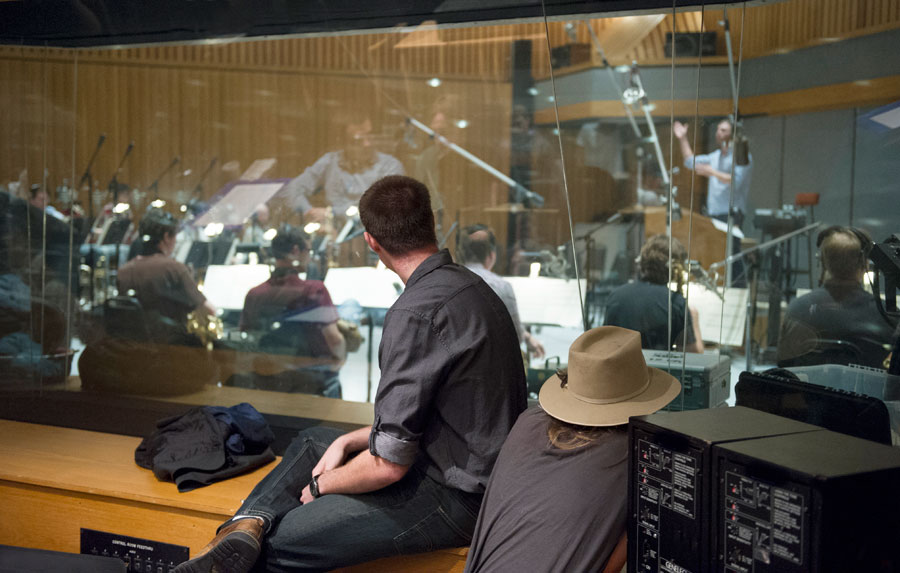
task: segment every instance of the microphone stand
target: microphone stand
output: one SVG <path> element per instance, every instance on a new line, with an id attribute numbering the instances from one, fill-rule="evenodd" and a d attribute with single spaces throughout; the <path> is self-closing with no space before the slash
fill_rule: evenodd
<path id="1" fill-rule="evenodd" d="M 113 204 L 114 206 L 118 204 L 118 195 L 121 184 L 118 182 L 117 177 L 134 147 L 134 141 L 131 141 L 121 159 L 119 164 L 112 177 L 108 185 L 108 189 L 112 192 L 113 198 Z"/>
<path id="2" fill-rule="evenodd" d="M 813 231 L 819 227 L 822 223 L 815 222 L 776 238 L 770 240 L 735 254 L 728 256 L 723 260 L 711 264 L 708 272 L 715 272 L 718 276 L 718 269 L 725 267 L 731 263 L 742 259 L 754 253 L 767 250 L 773 247 L 779 247 L 796 236 Z M 781 296 L 779 291 L 778 296 L 771 296 L 769 301 L 770 323 L 780 324 L 780 312 Z M 747 370 L 750 370 L 751 362 L 750 352 L 751 348 L 751 342 L 748 337 L 745 343 L 747 354 Z M 751 316 L 755 316 L 756 303 L 754 295 L 752 312 L 748 312 L 747 319 L 749 323 Z M 749 336 L 752 323 L 747 329 L 745 336 Z M 771 316 L 774 311 L 776 316 Z M 724 299 L 724 294 L 720 298 Z"/>
<path id="3" fill-rule="evenodd" d="M 624 95 L 623 90 L 618 81 L 614 71 L 608 60 L 596 34 L 591 26 L 586 22 L 582 22 L 587 27 L 593 48 L 600 57 L 611 83 L 618 94 L 626 113 L 629 122 L 635 134 L 640 139 L 644 137 L 636 121 L 630 106 L 627 102 Z M 575 32 L 575 24 L 567 23 L 565 27 L 570 39 L 573 43 L 576 41 Z"/>
<path id="4" fill-rule="evenodd" d="M 106 139 L 106 134 L 102 133 L 99 137 L 97 145 L 75 189 L 80 190 L 86 182 L 88 185 L 88 212 L 87 227 L 88 231 L 86 240 L 90 255 L 89 276 L 89 295 L 92 306 L 94 299 L 94 282 L 95 276 L 94 257 L 95 253 L 91 241 L 91 233 L 93 226 L 93 177 L 91 171 L 92 166 L 100 150 Z"/>
<path id="5" fill-rule="evenodd" d="M 454 221 L 451 225 L 447 232 L 439 241 L 439 248 L 444 248 L 445 245 L 450 236 L 458 226 L 458 221 Z"/>
<path id="6" fill-rule="evenodd" d="M 515 198 L 531 202 L 534 206 L 539 207 L 543 206 L 544 202 L 544 198 L 540 195 L 529 190 L 511 178 L 468 151 L 457 145 L 419 121 L 412 117 L 407 117 L 407 122 L 425 133 L 449 149 L 500 180 L 513 189 Z"/>
<path id="7" fill-rule="evenodd" d="M 217 157 L 214 157 L 211 161 L 205 172 L 201 176 L 191 194 L 195 197 L 199 195 L 202 191 L 202 184 L 211 171 L 213 167 L 217 161 Z"/>
<path id="8" fill-rule="evenodd" d="M 115 209 L 119 202 L 118 197 L 121 184 L 118 181 L 117 177 L 134 147 L 134 141 L 131 141 L 125 151 L 116 170 L 115 171 L 108 185 L 108 189 L 112 192 L 113 198 L 113 219 L 115 219 Z M 115 254 L 112 269 L 118 269 L 120 254 L 121 239 L 116 237 Z"/>
<path id="9" fill-rule="evenodd" d="M 637 62 L 633 61 L 631 69 L 631 80 L 634 84 L 637 90 L 637 95 L 649 129 L 650 135 L 649 139 L 653 143 L 659 167 L 664 184 L 669 185 L 670 181 L 668 171 L 663 158 L 662 151 L 657 133 L 650 112 L 652 108 L 648 97 L 643 86 L 638 68 Z"/>
<path id="10" fill-rule="evenodd" d="M 171 162 L 157 177 L 146 189 L 146 191 L 148 194 L 152 191 L 154 194 L 154 200 L 159 199 L 158 190 L 158 183 L 162 177 L 163 177 L 173 168 L 180 162 L 180 157 L 176 156 Z"/>
<path id="11" fill-rule="evenodd" d="M 98 154 L 106 139 L 106 133 L 99 135 L 99 137 L 97 145 L 77 185 L 76 189 L 80 189 L 86 182 L 88 185 L 88 215 L 89 229 L 93 222 L 93 177 L 91 171 L 92 166 Z"/>

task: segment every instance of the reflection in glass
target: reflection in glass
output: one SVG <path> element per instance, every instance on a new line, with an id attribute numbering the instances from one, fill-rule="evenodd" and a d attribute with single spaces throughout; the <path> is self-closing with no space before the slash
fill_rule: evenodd
<path id="1" fill-rule="evenodd" d="M 88 365 L 101 340 L 157 356 L 172 372 L 132 386 L 137 362 L 97 359 L 111 374 L 104 388 L 118 392 L 198 392 L 197 400 L 244 399 L 243 391 L 299 388 L 264 378 L 321 366 L 328 383 L 309 392 L 366 402 L 377 385 L 381 319 L 403 286 L 377 263 L 362 240 L 355 202 L 369 184 L 386 173 L 406 173 L 424 182 L 431 191 L 439 241 L 460 260 L 472 225 L 482 225 L 494 236 L 491 264 L 481 259 L 485 272 L 512 286 L 529 370 L 536 378 L 566 363 L 569 344 L 586 328 L 613 321 L 628 281 L 645 282 L 637 258 L 655 234 L 675 237 L 686 253 L 663 251 L 673 274 L 657 286 L 683 282 L 665 308 L 664 335 L 645 340 L 646 348 L 708 349 L 765 369 L 781 361 L 784 339 L 793 340 L 797 306 L 817 284 L 825 258 L 815 259 L 815 226 L 859 226 L 880 242 L 900 229 L 895 200 L 898 155 L 896 57 L 900 11 L 871 9 L 872 2 L 791 1 L 734 7 L 557 21 L 445 27 L 431 23 L 379 33 L 81 51 L 0 47 L 2 102 L 0 156 L 3 309 L 2 366 L 27 386 L 42 388 L 77 373 L 67 388 L 87 391 L 91 372 L 65 356 L 80 352 Z M 139 256 L 147 257 L 140 226 L 154 208 L 177 220 L 172 258 L 187 269 L 181 281 L 216 307 L 215 320 L 185 320 L 200 298 L 161 311 L 128 281 Z M 300 328 L 282 319 L 308 304 L 286 300 L 285 309 L 248 326 L 245 318 L 248 293 L 264 284 L 279 288 L 299 282 L 322 286 L 321 306 L 334 314 Z M 133 318 L 155 312 L 182 328 L 204 324 L 205 338 L 188 345 L 157 336 Z M 302 259 L 287 276 L 272 244 L 289 224 L 303 238 Z M 875 301 L 867 278 L 845 298 L 825 279 L 830 305 Z M 885 360 L 878 343 L 845 360 L 878 366 Z M 846 361 L 830 350 L 818 353 L 823 361 Z M 333 331 L 343 332 L 344 352 Z"/>

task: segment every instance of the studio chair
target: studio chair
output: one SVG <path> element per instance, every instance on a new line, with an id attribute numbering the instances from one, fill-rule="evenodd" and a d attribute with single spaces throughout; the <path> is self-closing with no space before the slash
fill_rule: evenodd
<path id="1" fill-rule="evenodd" d="M 135 297 L 127 296 L 116 296 L 107 300 L 104 305 L 104 327 L 107 335 L 112 337 L 145 342 L 151 339 L 141 304 Z"/>

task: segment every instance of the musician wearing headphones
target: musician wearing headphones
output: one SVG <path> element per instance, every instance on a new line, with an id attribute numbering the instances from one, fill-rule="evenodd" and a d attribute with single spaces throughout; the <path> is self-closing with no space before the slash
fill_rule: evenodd
<path id="1" fill-rule="evenodd" d="M 681 293 L 684 264 L 687 258 L 686 250 L 677 239 L 671 237 L 671 259 L 669 250 L 670 238 L 661 234 L 649 238 L 642 248 L 638 261 L 639 279 L 619 287 L 609 296 L 604 322 L 608 326 L 617 326 L 641 332 L 642 349 L 668 350 L 684 348 L 687 352 L 702 353 L 704 349 L 699 327 L 699 316 L 696 309 L 687 306 L 685 298 Z M 674 281 L 678 290 L 674 293 L 667 284 Z M 672 262 L 671 274 L 669 266 L 670 258 Z"/>
<path id="2" fill-rule="evenodd" d="M 533 353 L 535 357 L 542 358 L 546 352 L 540 342 L 525 329 L 521 323 L 515 294 L 510 283 L 492 271 L 497 259 L 497 249 L 495 236 L 490 228 L 480 223 L 466 227 L 463 232 L 459 247 L 458 257 L 463 264 L 470 270 L 481 277 L 501 299 L 509 312 L 518 333 L 520 342 L 524 342 L 529 351 Z"/>
<path id="3" fill-rule="evenodd" d="M 817 241 L 822 272 L 818 288 L 792 301 L 788 307 L 782 327 L 777 349 L 777 362 L 779 367 L 800 366 L 831 363 L 856 363 L 881 369 L 889 350 L 885 347 L 891 342 L 892 329 L 877 309 L 873 296 L 862 287 L 873 242 L 866 232 L 852 227 L 832 226 L 820 232 Z"/>

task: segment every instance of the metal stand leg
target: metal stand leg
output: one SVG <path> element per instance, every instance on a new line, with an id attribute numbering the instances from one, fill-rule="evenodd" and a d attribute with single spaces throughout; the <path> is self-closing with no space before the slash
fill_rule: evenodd
<path id="1" fill-rule="evenodd" d="M 367 389 L 366 398 L 367 402 L 372 402 L 372 372 L 373 350 L 374 318 L 371 310 L 367 310 L 368 331 L 367 354 Z"/>

